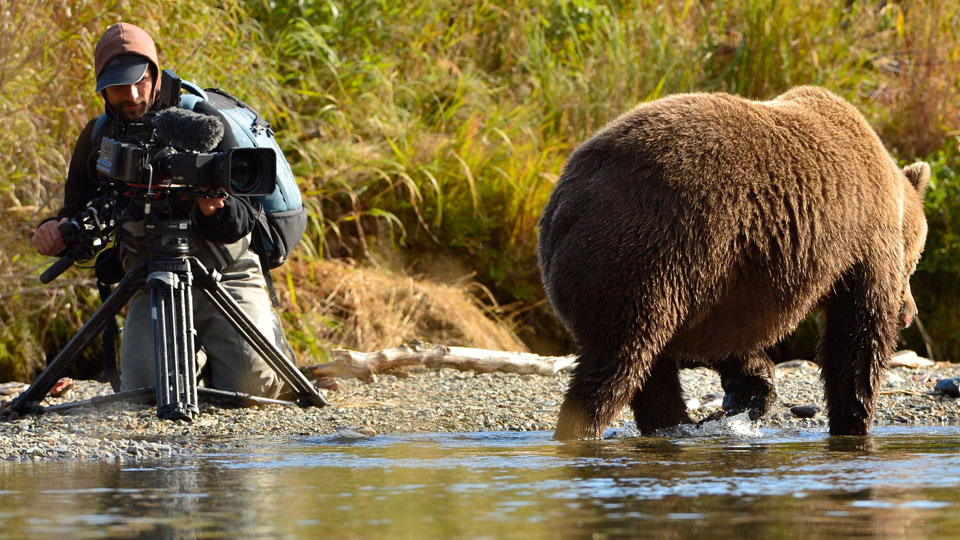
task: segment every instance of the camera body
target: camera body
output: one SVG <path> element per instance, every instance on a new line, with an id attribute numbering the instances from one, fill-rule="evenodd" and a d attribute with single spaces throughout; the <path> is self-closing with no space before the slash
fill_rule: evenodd
<path id="1" fill-rule="evenodd" d="M 222 152 L 211 152 L 221 141 L 225 127 L 220 119 L 179 108 L 181 80 L 169 70 L 164 70 L 161 86 L 165 91 L 160 97 L 164 107 L 160 112 L 148 112 L 137 122 L 129 124 L 120 137 L 103 137 L 96 165 L 97 172 L 108 179 L 129 184 L 168 188 L 180 187 L 209 194 L 219 192 L 242 196 L 267 196 L 274 192 L 277 183 L 276 154 L 272 148 L 231 148 Z"/>
<path id="2" fill-rule="evenodd" d="M 273 150 L 269 148 L 233 148 L 223 152 L 201 152 L 179 151 L 175 147 L 156 142 L 152 138 L 144 140 L 128 136 L 119 140 L 107 137 L 103 137 L 96 168 L 99 173 L 113 180 L 138 185 L 203 188 L 240 196 L 267 196 L 274 192 L 276 185 L 276 158 Z"/>

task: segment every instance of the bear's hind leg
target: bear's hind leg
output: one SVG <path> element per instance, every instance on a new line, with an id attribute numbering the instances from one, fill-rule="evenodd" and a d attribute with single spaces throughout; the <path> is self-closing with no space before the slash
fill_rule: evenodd
<path id="1" fill-rule="evenodd" d="M 603 430 L 632 397 L 638 381 L 643 377 L 643 369 L 637 362 L 633 362 L 607 349 L 583 347 L 580 352 L 577 363 L 573 370 L 564 401 L 561 406 L 554 438 L 559 440 L 582 439 L 602 439 Z"/>
<path id="2" fill-rule="evenodd" d="M 725 413 L 732 416 L 746 411 L 752 421 L 766 416 L 777 398 L 774 382 L 774 370 L 773 363 L 764 351 L 752 355 L 729 357 L 713 365 L 721 378 L 721 384 L 725 393 L 722 404 Z"/>
<path id="3" fill-rule="evenodd" d="M 658 429 L 666 428 L 691 422 L 683 398 L 678 365 L 674 359 L 666 356 L 661 356 L 656 359 L 652 369 L 642 384 L 635 392 L 630 404 L 636 422 L 637 428 L 641 434 L 648 434 Z"/>
<path id="4" fill-rule="evenodd" d="M 897 315 L 900 307 L 896 298 L 884 293 L 877 276 L 885 274 L 876 269 L 870 270 L 864 263 L 857 265 L 838 281 L 826 303 L 826 323 L 821 342 L 819 358 L 828 411 L 831 435 L 864 435 L 869 431 L 875 411 L 877 389 L 898 337 L 899 328 Z"/>

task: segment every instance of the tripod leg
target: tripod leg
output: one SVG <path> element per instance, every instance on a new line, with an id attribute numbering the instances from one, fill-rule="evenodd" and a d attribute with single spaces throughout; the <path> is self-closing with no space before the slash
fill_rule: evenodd
<path id="1" fill-rule="evenodd" d="M 104 373 L 114 392 L 120 391 L 120 381 L 117 363 L 116 336 L 120 333 L 115 318 L 108 320 L 102 332 Z M 101 304 L 105 302 L 112 292 L 111 285 L 103 282 L 98 279 L 97 285 L 101 300 Z"/>
<path id="2" fill-rule="evenodd" d="M 11 403 L 8 410 L 13 413 L 22 414 L 32 405 L 39 403 L 92 341 L 116 315 L 142 285 L 146 269 L 145 265 L 140 265 L 123 278 L 116 289 L 51 362 L 48 366 L 27 389 Z"/>
<path id="3" fill-rule="evenodd" d="M 207 298 L 275 372 L 281 379 L 298 393 L 302 404 L 321 407 L 329 404 L 312 384 L 260 329 L 256 327 L 241 307 L 198 260 L 190 258 L 196 284 Z"/>
<path id="4" fill-rule="evenodd" d="M 163 419 L 176 419 L 191 420 L 199 414 L 194 336 L 193 311 L 191 292 L 192 277 L 186 261 L 172 261 L 174 263 L 181 262 L 184 267 L 179 269 L 168 267 L 150 273 L 147 282 L 151 292 L 156 375 L 157 415 Z"/>

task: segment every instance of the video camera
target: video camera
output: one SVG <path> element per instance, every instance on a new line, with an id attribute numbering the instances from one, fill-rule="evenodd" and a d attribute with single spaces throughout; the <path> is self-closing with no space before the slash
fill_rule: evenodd
<path id="1" fill-rule="evenodd" d="M 263 196 L 272 194 L 276 186 L 276 156 L 272 148 L 234 148 L 221 152 L 211 152 L 222 141 L 225 125 L 216 117 L 196 113 L 179 107 L 181 81 L 171 70 L 164 70 L 161 80 L 163 111 L 146 113 L 138 122 L 129 125 L 124 134 L 117 138 L 103 137 L 96 170 L 107 178 L 125 183 L 152 187 L 196 189 L 205 193 L 223 192 L 240 196 Z"/>

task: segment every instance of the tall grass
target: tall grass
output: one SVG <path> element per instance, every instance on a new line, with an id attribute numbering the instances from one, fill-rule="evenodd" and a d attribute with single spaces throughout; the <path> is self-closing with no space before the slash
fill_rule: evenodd
<path id="1" fill-rule="evenodd" d="M 535 332 L 560 334 L 547 315 L 536 267 L 536 221 L 569 152 L 606 123 L 638 103 L 680 91 L 728 91 L 763 100 L 797 84 L 823 84 L 857 104 L 903 161 L 957 149 L 946 142 L 957 128 L 960 7 L 949 3 L 803 0 L 666 0 L 496 0 L 451 2 L 379 0 L 297 2 L 288 0 L 141 2 L 135 8 L 116 1 L 0 2 L 11 15 L 0 23 L 0 118 L 11 118 L 0 138 L 8 177 L 0 179 L 2 268 L 5 300 L 0 340 L 10 351 L 5 358 L 31 357 L 35 366 L 39 350 L 49 350 L 43 320 L 70 290 L 71 304 L 84 303 L 82 272 L 49 290 L 34 286 L 38 259 L 25 242 L 37 220 L 55 209 L 72 140 L 100 104 L 90 91 L 92 45 L 106 24 L 123 18 L 153 29 L 164 61 L 190 80 L 231 90 L 259 109 L 275 126 L 311 208 L 311 227 L 297 258 L 353 258 L 385 270 L 455 279 L 470 276 L 489 291 L 500 314 L 512 318 L 532 343 Z M 280 270 L 293 289 L 318 290 L 317 275 L 295 269 Z M 297 337 L 303 348 L 314 350 L 325 339 L 322 332 Z M 941 185 L 956 181 L 952 168 L 942 167 Z M 37 314 L 37 321 L 16 321 L 19 312 Z"/>

